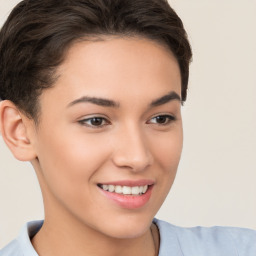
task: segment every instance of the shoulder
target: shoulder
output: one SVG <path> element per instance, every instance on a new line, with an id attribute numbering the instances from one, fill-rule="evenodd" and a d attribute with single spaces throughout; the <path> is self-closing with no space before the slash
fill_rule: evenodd
<path id="1" fill-rule="evenodd" d="M 256 256 L 256 231 L 248 229 L 241 228 L 223 227 L 201 227 L 185 228 L 176 226 L 163 221 L 158 220 L 154 220 L 159 229 L 160 233 L 160 250 L 173 250 L 174 248 L 171 248 L 170 243 L 174 244 L 175 249 L 177 251 L 177 255 L 202 256 L 200 255 L 217 256 L 223 255 L 228 256 Z M 163 253 L 159 256 L 166 255 L 166 252 Z"/>
<path id="2" fill-rule="evenodd" d="M 23 252 L 22 254 L 21 249 L 17 240 L 15 239 L 2 249 L 0 251 L 0 256 L 23 256 Z"/>
<path id="3" fill-rule="evenodd" d="M 23 227 L 18 237 L 2 249 L 0 251 L 0 256 L 28 256 L 26 255 L 33 256 L 38 256 L 31 243 L 30 238 L 34 236 L 39 230 L 41 227 L 43 223 L 43 221 L 32 221 L 34 222 L 30 222 L 23 226 Z"/>

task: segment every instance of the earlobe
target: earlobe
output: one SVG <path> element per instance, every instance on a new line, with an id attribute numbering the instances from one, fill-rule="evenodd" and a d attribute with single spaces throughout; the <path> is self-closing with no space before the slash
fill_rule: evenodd
<path id="1" fill-rule="evenodd" d="M 28 122 L 25 122 L 26 116 L 22 115 L 18 108 L 11 101 L 5 100 L 0 103 L 0 130 L 3 138 L 5 142 L 13 154 L 15 158 L 21 161 L 30 161 L 37 157 L 36 156 L 30 139 L 28 133 Z"/>

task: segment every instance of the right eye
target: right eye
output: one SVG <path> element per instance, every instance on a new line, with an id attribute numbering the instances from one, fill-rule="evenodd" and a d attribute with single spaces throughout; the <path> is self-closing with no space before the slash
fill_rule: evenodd
<path id="1" fill-rule="evenodd" d="M 168 114 L 168 115 L 166 114 L 162 114 L 164 115 L 160 115 L 153 117 L 150 121 L 149 119 L 148 123 L 164 126 L 165 126 L 176 120 L 177 119 L 173 116 Z"/>
<path id="2" fill-rule="evenodd" d="M 87 126 L 93 128 L 100 128 L 109 124 L 109 122 L 106 118 L 100 117 L 91 117 L 89 118 L 84 119 L 77 121 L 82 125 Z"/>

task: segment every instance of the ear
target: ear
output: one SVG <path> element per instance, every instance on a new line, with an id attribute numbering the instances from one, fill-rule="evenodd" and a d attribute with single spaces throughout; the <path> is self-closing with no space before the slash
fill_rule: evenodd
<path id="1" fill-rule="evenodd" d="M 30 161 L 36 158 L 36 155 L 33 148 L 29 135 L 31 135 L 32 125 L 33 121 L 29 120 L 26 116 L 21 113 L 14 103 L 8 100 L 3 100 L 5 101 L 0 102 L 0 131 L 5 142 L 13 154 L 15 158 L 21 161 Z"/>

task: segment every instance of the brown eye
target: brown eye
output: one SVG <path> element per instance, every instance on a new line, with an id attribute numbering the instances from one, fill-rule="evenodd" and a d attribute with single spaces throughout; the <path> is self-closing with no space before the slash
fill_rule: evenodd
<path id="1" fill-rule="evenodd" d="M 90 121 L 91 125 L 95 126 L 99 126 L 102 125 L 102 124 L 104 120 L 101 118 L 92 118 Z"/>
<path id="2" fill-rule="evenodd" d="M 165 116 L 159 116 L 157 117 L 156 118 L 156 122 L 160 124 L 162 124 L 166 123 L 166 121 L 170 120 Z"/>
<path id="3" fill-rule="evenodd" d="M 175 117 L 170 115 L 160 115 L 155 117 L 154 117 L 151 119 L 150 119 L 149 123 L 161 125 L 166 125 L 173 121 L 175 121 Z"/>
<path id="4" fill-rule="evenodd" d="M 93 118 L 89 118 L 78 121 L 80 124 L 94 128 L 99 128 L 104 126 L 110 123 L 104 118 L 100 117 L 91 117 Z"/>

